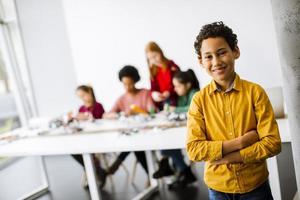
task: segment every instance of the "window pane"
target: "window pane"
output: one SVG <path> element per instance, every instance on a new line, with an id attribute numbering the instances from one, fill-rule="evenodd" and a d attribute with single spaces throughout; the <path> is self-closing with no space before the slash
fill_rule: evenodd
<path id="1" fill-rule="evenodd" d="M 11 92 L 10 86 L 10 82 L 6 72 L 6 70 L 2 56 L 2 52 L 0 48 L 0 134 L 4 133 L 20 126 L 20 121 L 19 119 L 17 110 L 14 97 L 12 93 Z"/>

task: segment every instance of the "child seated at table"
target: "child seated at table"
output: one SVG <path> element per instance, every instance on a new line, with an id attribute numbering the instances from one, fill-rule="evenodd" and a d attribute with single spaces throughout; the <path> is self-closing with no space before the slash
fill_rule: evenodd
<path id="1" fill-rule="evenodd" d="M 96 100 L 94 92 L 92 87 L 85 85 L 81 85 L 77 87 L 76 92 L 77 96 L 82 100 L 83 104 L 79 109 L 77 114 L 74 117 L 70 116 L 68 117 L 79 121 L 83 121 L 91 119 L 101 119 L 104 113 L 104 109 L 102 105 L 98 102 Z M 100 187 L 103 187 L 106 181 L 106 175 L 105 170 L 101 167 L 99 159 L 93 153 L 93 159 L 96 171 L 97 177 Z M 82 155 L 72 155 L 72 156 L 78 163 L 84 167 L 84 164 Z M 84 173 L 82 181 L 83 187 L 86 188 L 88 187 L 87 179 L 86 178 L 86 174 Z"/>
<path id="2" fill-rule="evenodd" d="M 117 119 L 121 112 L 122 112 L 127 116 L 143 113 L 144 114 L 151 113 L 149 112 L 155 110 L 155 106 L 152 100 L 150 90 L 144 89 L 136 88 L 136 83 L 140 80 L 140 76 L 137 69 L 135 67 L 127 65 L 122 68 L 119 72 L 119 79 L 123 84 L 125 91 L 125 93 L 119 97 L 112 108 L 109 112 L 104 114 L 103 118 L 110 119 Z M 114 174 L 122 163 L 131 152 L 122 152 L 117 158 L 107 171 L 108 174 Z M 135 151 L 135 155 L 138 161 L 142 166 L 144 170 L 148 173 L 148 170 L 146 161 L 145 152 L 143 151 Z"/>
<path id="3" fill-rule="evenodd" d="M 172 150 L 162 150 L 161 153 L 163 157 L 159 164 L 159 169 L 153 174 L 153 178 L 157 179 L 166 176 L 173 175 L 174 171 L 169 164 L 168 158 L 171 157 L 173 164 L 179 175 L 177 177 L 176 181 L 170 185 L 170 189 L 181 188 L 187 186 L 187 185 L 196 181 L 196 178 L 192 172 L 190 167 L 185 163 L 181 150 L 182 149 L 174 149 Z M 172 80 L 173 81 L 174 89 L 178 96 L 177 105 L 176 107 L 170 107 L 170 111 L 178 113 L 185 113 L 187 112 L 193 96 L 199 89 L 199 83 L 195 74 L 193 70 L 190 69 L 186 71 L 180 71 L 175 74 Z"/>
<path id="4" fill-rule="evenodd" d="M 170 111 L 173 111 L 177 113 L 187 113 L 190 104 L 192 100 L 193 96 L 200 88 L 198 80 L 193 70 L 189 69 L 186 71 L 177 72 L 174 76 L 172 81 L 174 86 L 174 89 L 178 96 L 177 103 L 175 107 L 170 106 Z"/>

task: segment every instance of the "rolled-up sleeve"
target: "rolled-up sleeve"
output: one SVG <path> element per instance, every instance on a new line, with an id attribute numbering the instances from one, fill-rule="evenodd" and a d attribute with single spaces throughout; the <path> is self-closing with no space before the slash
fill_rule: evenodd
<path id="1" fill-rule="evenodd" d="M 206 133 L 205 121 L 202 108 L 200 101 L 200 94 L 199 92 L 193 97 L 188 113 L 187 130 L 187 134 L 186 149 L 190 160 L 195 161 L 211 161 L 218 160 L 222 158 L 222 141 L 211 141 L 207 140 Z"/>
<path id="2" fill-rule="evenodd" d="M 254 91 L 254 106 L 255 114 L 257 122 L 257 130 L 260 140 L 252 145 L 244 149 L 240 150 L 240 155 L 242 156 L 244 163 L 259 162 L 268 158 L 276 155 L 280 153 L 281 149 L 281 141 L 277 124 L 272 106 L 267 95 L 261 86 L 257 86 Z"/>

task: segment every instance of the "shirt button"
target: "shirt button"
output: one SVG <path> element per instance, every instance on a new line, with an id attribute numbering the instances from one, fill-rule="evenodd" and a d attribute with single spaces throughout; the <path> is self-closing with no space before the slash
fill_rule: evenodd
<path id="1" fill-rule="evenodd" d="M 229 134 L 229 135 L 233 135 L 231 131 Z"/>
<path id="2" fill-rule="evenodd" d="M 239 172 L 237 172 L 236 175 L 239 176 Z"/>
<path id="3" fill-rule="evenodd" d="M 231 113 L 228 111 L 225 113 L 229 115 Z"/>

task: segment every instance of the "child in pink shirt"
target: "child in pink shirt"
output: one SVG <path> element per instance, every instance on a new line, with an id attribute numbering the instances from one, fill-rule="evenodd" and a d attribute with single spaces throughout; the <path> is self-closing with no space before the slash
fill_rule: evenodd
<path id="1" fill-rule="evenodd" d="M 126 116 L 137 114 L 134 110 L 132 105 L 134 105 L 140 108 L 145 113 L 149 112 L 149 111 L 155 107 L 153 102 L 151 98 L 150 91 L 146 89 L 136 89 L 136 91 L 134 92 L 127 92 L 118 98 L 118 99 L 111 110 L 110 109 L 110 113 L 115 113 L 124 112 Z"/>
<path id="2" fill-rule="evenodd" d="M 124 112 L 126 116 L 133 115 L 141 113 L 148 114 L 151 110 L 155 110 L 155 106 L 152 100 L 150 91 L 146 89 L 139 89 L 135 87 L 136 83 L 140 80 L 140 76 L 137 69 L 132 66 L 125 66 L 120 70 L 119 75 L 119 79 L 123 84 L 125 89 L 125 93 L 118 99 L 112 109 L 107 113 L 105 113 L 103 117 L 109 119 L 113 119 L 118 117 L 120 112 Z M 108 170 L 107 173 L 110 174 L 114 174 L 121 164 L 129 154 L 131 152 L 122 152 L 116 160 Z M 148 173 L 148 171 L 145 154 L 143 151 L 134 152 L 137 159 L 140 163 L 146 172 Z"/>

